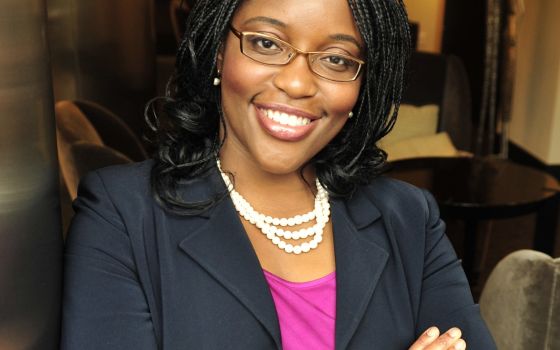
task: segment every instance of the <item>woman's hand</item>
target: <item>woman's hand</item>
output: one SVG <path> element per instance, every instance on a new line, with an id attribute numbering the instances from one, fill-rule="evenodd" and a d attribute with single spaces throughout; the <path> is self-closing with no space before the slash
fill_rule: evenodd
<path id="1" fill-rule="evenodd" d="M 408 350 L 466 350 L 466 342 L 461 337 L 461 331 L 457 328 L 451 328 L 445 333 L 441 335 L 439 329 L 436 327 L 431 327 L 419 337 L 415 343 Z"/>

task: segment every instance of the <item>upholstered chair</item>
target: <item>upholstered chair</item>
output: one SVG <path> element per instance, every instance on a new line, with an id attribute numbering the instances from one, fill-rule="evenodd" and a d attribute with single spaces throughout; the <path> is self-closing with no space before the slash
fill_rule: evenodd
<path id="1" fill-rule="evenodd" d="M 482 314 L 500 350 L 560 350 L 560 258 L 554 259 L 543 253 L 531 250 L 521 250 L 510 254 L 501 260 L 493 270 L 484 287 L 479 301 Z"/>
<path id="2" fill-rule="evenodd" d="M 76 100 L 72 102 L 88 120 L 101 138 L 103 144 L 125 155 L 134 161 L 141 161 L 147 159 L 148 157 L 143 145 L 136 135 L 121 118 L 106 108 L 92 101 L 80 100 Z"/>
<path id="3" fill-rule="evenodd" d="M 119 128 L 123 122 L 112 122 L 95 115 L 92 119 L 102 126 L 99 133 L 94 125 L 77 105 L 70 101 L 59 101 L 55 107 L 58 159 L 60 172 L 60 183 L 61 213 L 63 225 L 63 232 L 67 232 L 68 225 L 73 214 L 71 203 L 76 197 L 79 182 L 83 175 L 93 170 L 112 165 L 123 164 L 132 162 L 131 157 L 124 153 L 106 145 L 102 136 L 112 135 L 113 142 L 117 144 L 123 143 L 123 151 L 134 150 L 130 153 L 142 158 L 142 152 L 135 146 L 138 141 L 128 142 L 131 132 L 127 129 Z M 87 105 L 93 108 L 98 108 L 94 105 Z M 110 132 L 103 129 L 111 129 Z"/>

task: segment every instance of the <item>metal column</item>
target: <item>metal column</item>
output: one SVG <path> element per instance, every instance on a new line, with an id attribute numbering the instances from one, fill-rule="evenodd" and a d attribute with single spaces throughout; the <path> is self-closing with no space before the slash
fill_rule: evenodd
<path id="1" fill-rule="evenodd" d="M 6 350 L 23 349 L 58 349 L 59 338 L 62 252 L 58 191 L 58 173 L 55 144 L 55 132 L 51 76 L 46 35 L 46 9 L 45 0 L 2 0 L 0 6 L 0 349 Z"/>

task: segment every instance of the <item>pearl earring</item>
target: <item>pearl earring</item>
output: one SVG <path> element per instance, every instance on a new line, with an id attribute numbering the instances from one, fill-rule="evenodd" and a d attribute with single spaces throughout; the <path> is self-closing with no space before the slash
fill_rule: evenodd
<path id="1" fill-rule="evenodd" d="M 349 111 L 348 118 L 351 119 L 354 115 L 352 111 L 350 113 Z"/>
<path id="2" fill-rule="evenodd" d="M 213 83 L 214 86 L 219 86 L 221 83 L 221 77 L 220 79 L 221 73 L 219 69 L 217 69 L 217 76 L 214 78 Z"/>

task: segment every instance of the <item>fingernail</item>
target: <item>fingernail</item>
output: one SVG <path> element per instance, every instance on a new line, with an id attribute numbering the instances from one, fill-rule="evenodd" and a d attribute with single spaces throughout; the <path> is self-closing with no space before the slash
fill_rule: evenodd
<path id="1" fill-rule="evenodd" d="M 435 337 L 437 334 L 437 329 L 436 327 L 432 327 L 428 329 L 426 333 L 428 337 Z"/>
<path id="2" fill-rule="evenodd" d="M 453 329 L 450 329 L 448 333 L 452 338 L 456 338 L 460 336 L 461 333 L 459 329 L 455 328 L 451 328 Z"/>
<path id="3" fill-rule="evenodd" d="M 466 347 L 466 343 L 462 340 L 460 340 L 456 345 L 455 343 L 454 348 L 457 350 L 464 350 Z"/>

